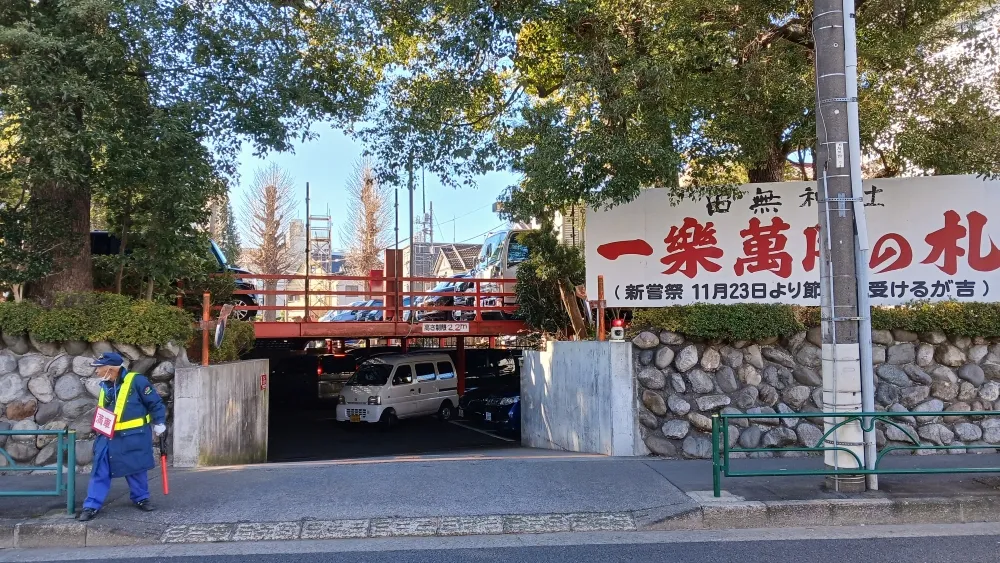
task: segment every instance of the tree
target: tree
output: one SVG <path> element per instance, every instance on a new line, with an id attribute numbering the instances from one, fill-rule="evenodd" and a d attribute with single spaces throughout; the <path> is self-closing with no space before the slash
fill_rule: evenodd
<path id="1" fill-rule="evenodd" d="M 228 196 L 225 199 L 225 205 L 220 216 L 221 228 L 221 239 L 217 242 L 229 261 L 235 261 L 239 260 L 242 253 L 242 248 L 236 218 L 233 213 L 232 203 Z"/>
<path id="2" fill-rule="evenodd" d="M 399 72 L 388 73 L 364 135 L 378 140 L 397 160 L 384 166 L 401 170 L 399 159 L 439 157 L 438 167 L 462 177 L 509 164 L 524 180 L 507 196 L 506 210 L 522 220 L 572 202 L 612 206 L 632 199 L 644 187 L 667 187 L 678 197 L 703 195 L 709 185 L 732 182 L 730 170 L 745 171 L 737 181 L 781 181 L 788 171 L 788 155 L 808 152 L 815 143 L 813 53 L 811 26 L 812 3 L 805 0 L 732 2 L 728 0 L 596 0 L 584 2 L 524 0 L 488 4 L 440 0 L 421 3 L 421 9 L 375 10 L 384 29 L 398 31 Z M 913 0 L 904 3 L 857 1 L 861 82 L 862 152 L 910 163 L 896 171 L 996 173 L 1000 130 L 995 81 L 975 81 L 979 66 L 965 64 L 973 57 L 996 69 L 996 40 L 986 42 L 989 0 Z M 937 55 L 957 44 L 967 45 L 964 58 L 952 61 Z M 682 172 L 690 181 L 682 186 L 677 179 Z"/>
<path id="3" fill-rule="evenodd" d="M 576 307 L 575 316 L 579 315 L 574 288 L 584 282 L 585 269 L 583 257 L 579 249 L 560 244 L 550 223 L 544 222 L 541 229 L 520 235 L 520 241 L 529 248 L 529 258 L 518 267 L 516 290 L 519 308 L 517 314 L 534 330 L 562 339 L 575 332 L 572 328 L 571 307 Z"/>
<path id="4" fill-rule="evenodd" d="M 293 196 L 293 182 L 289 174 L 276 165 L 272 164 L 258 170 L 248 191 L 243 207 L 243 224 L 248 246 L 244 252 L 248 264 L 256 273 L 266 275 L 284 275 L 295 266 L 301 257 L 295 255 L 288 238 L 289 223 L 297 206 Z M 268 291 L 275 291 L 278 287 L 277 280 L 266 280 L 263 287 Z M 265 295 L 264 303 L 268 306 L 276 306 L 276 295 Z M 276 320 L 276 311 L 268 309 L 265 313 L 265 320 L 272 321 Z"/>
<path id="5" fill-rule="evenodd" d="M 369 159 L 361 159 L 355 163 L 354 170 L 346 185 L 347 207 L 347 221 L 341 228 L 340 234 L 342 243 L 347 249 L 345 264 L 345 273 L 354 276 L 368 276 L 372 270 L 383 268 L 383 253 L 389 245 L 388 229 L 390 220 L 390 211 L 387 191 L 376 178 Z"/>
<path id="6" fill-rule="evenodd" d="M 222 0 L 210 2 L 180 2 L 164 0 L 90 0 L 74 2 L 51 0 L 6 0 L 0 4 L 0 113 L 5 121 L 0 134 L 3 181 L 15 177 L 28 185 L 27 208 L 52 210 L 49 222 L 63 222 L 67 232 L 63 245 L 52 250 L 54 270 L 37 284 L 36 292 L 44 298 L 64 290 L 84 290 L 92 288 L 91 257 L 87 248 L 92 200 L 97 189 L 119 191 L 127 185 L 113 185 L 105 176 L 106 154 L 145 143 L 146 128 L 132 129 L 135 120 L 158 110 L 182 113 L 189 131 L 214 150 L 218 171 L 231 174 L 241 143 L 249 138 L 258 152 L 289 149 L 294 138 L 308 135 L 308 124 L 323 115 L 335 121 L 359 114 L 370 96 L 377 66 L 369 63 L 379 50 L 370 47 L 349 12 L 330 9 L 320 14 L 313 2 L 278 2 L 267 0 Z"/>

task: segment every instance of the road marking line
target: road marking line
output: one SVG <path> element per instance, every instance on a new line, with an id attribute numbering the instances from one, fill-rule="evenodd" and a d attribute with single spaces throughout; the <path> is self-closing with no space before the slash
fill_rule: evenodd
<path id="1" fill-rule="evenodd" d="M 512 439 L 505 438 L 484 430 L 479 429 L 463 423 L 456 421 L 449 421 L 450 423 L 463 428 L 486 435 L 507 442 L 512 443 L 517 441 Z"/>

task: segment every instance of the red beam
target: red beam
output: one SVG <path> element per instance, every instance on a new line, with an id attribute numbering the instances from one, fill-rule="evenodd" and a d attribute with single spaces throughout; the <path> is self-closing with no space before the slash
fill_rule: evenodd
<path id="1" fill-rule="evenodd" d="M 527 327 L 522 321 L 509 320 L 469 322 L 469 333 L 424 333 L 422 323 L 415 324 L 387 322 L 347 322 L 329 323 L 307 322 L 254 322 L 256 339 L 264 339 L 310 338 L 315 340 L 331 338 L 408 338 L 423 337 L 442 338 L 462 336 L 467 337 L 484 337 L 506 335 L 516 335 L 527 331 Z"/>

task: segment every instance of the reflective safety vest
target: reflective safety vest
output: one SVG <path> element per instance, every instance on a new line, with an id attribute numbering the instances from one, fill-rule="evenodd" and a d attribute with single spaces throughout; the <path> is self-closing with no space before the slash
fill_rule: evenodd
<path id="1" fill-rule="evenodd" d="M 116 417 L 115 431 L 123 431 L 141 427 L 146 424 L 150 423 L 151 418 L 148 414 L 144 417 L 125 421 L 121 420 L 132 385 L 134 378 L 138 373 L 132 372 L 128 372 L 125 377 L 116 397 L 115 405 L 113 411 Z M 98 405 L 102 408 L 106 408 L 105 403 L 106 398 L 105 391 L 102 385 L 98 400 Z"/>

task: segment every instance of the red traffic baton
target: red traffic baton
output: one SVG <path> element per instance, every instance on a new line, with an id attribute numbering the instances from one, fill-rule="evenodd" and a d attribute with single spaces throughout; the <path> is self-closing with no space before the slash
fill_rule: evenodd
<path id="1" fill-rule="evenodd" d="M 160 457 L 163 492 L 164 496 L 169 494 L 169 488 L 167 464 L 166 443 L 166 431 L 159 438 L 159 446 L 161 455 Z"/>

